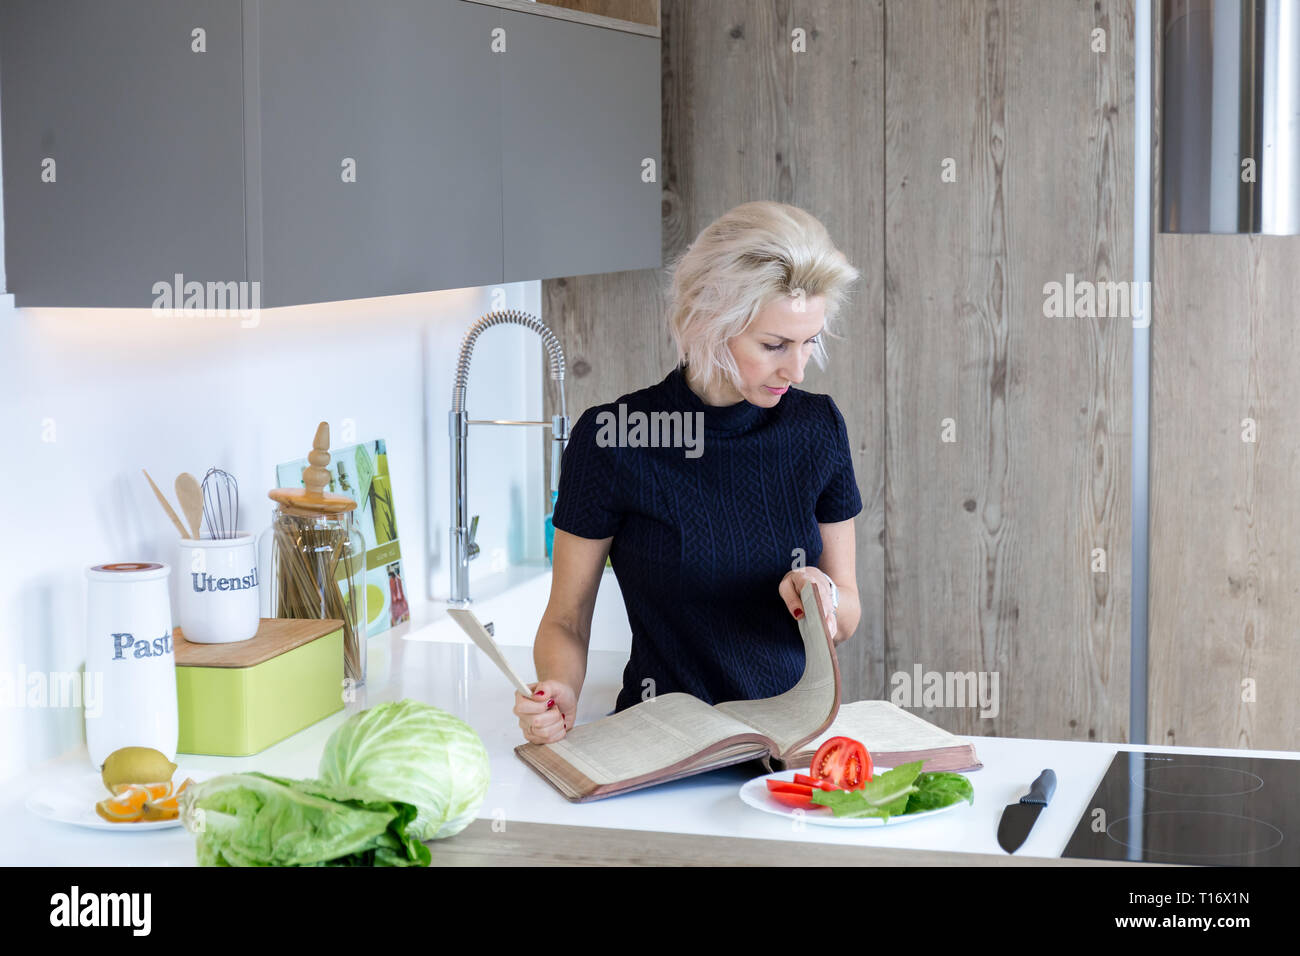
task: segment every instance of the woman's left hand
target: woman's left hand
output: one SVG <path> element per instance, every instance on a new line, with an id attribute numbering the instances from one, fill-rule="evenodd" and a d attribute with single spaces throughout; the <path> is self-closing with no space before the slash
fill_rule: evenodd
<path id="1" fill-rule="evenodd" d="M 829 576 L 816 567 L 805 567 L 792 570 L 784 576 L 778 587 L 779 594 L 785 602 L 791 614 L 797 619 L 802 616 L 803 610 L 799 595 L 805 584 L 811 581 L 819 593 L 822 606 L 826 612 L 823 618 L 823 627 L 834 644 L 837 631 L 837 619 L 832 606 Z"/>

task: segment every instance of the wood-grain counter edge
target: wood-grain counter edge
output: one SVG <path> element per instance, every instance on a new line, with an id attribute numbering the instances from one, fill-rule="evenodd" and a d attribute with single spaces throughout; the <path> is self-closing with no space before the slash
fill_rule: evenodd
<path id="1" fill-rule="evenodd" d="M 433 866 L 830 866 L 1140 866 L 1159 865 L 1114 861 L 1050 858 L 856 846 L 662 832 L 477 819 L 458 835 L 430 843 Z"/>

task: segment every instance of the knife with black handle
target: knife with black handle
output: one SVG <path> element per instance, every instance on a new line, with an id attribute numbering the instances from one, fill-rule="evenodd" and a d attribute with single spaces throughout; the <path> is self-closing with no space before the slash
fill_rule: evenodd
<path id="1" fill-rule="evenodd" d="M 1021 798 L 1019 802 L 1005 807 L 998 827 L 998 842 L 1006 852 L 1013 853 L 1023 844 L 1042 810 L 1050 802 L 1056 787 L 1056 776 L 1053 770 L 1045 769 L 1033 783 L 1028 794 Z"/>

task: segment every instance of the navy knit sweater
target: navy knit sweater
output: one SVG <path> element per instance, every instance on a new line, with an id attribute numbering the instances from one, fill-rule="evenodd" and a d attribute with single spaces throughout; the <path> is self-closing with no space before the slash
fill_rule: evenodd
<path id="1" fill-rule="evenodd" d="M 728 406 L 709 406 L 690 390 L 680 365 L 659 383 L 586 410 L 574 425 L 563 458 L 553 526 L 583 538 L 612 539 L 610 560 L 626 605 L 632 634 L 631 653 L 615 708 L 619 712 L 649 697 L 682 690 L 710 703 L 772 696 L 790 689 L 803 674 L 804 654 L 798 626 L 776 589 L 803 550 L 803 565 L 816 566 L 823 550 L 818 523 L 840 522 L 856 516 L 862 508 L 844 420 L 830 396 L 789 388 L 774 408 L 762 408 L 744 401 Z M 654 424 L 676 419 L 684 427 L 671 436 Z M 637 430 L 638 411 L 645 414 L 646 427 Z"/>

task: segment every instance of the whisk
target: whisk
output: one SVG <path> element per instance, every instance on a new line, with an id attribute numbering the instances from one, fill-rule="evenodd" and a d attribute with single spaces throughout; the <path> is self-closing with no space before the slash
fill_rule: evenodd
<path id="1" fill-rule="evenodd" d="M 206 473 L 202 482 L 203 506 L 204 519 L 208 527 L 210 536 L 215 539 L 224 539 L 233 538 L 237 535 L 239 495 L 237 481 L 231 474 L 213 466 Z"/>

